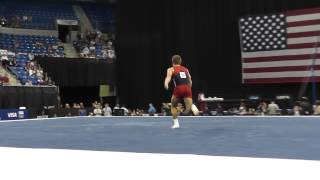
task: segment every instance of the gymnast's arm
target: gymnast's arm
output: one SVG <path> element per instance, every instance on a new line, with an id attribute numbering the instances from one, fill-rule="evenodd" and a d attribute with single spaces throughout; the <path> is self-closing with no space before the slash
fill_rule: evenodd
<path id="1" fill-rule="evenodd" d="M 172 68 L 168 68 L 167 71 L 167 75 L 165 79 L 164 86 L 167 91 L 169 88 L 169 84 L 171 80 L 172 76 L 173 71 L 172 73 Z"/>

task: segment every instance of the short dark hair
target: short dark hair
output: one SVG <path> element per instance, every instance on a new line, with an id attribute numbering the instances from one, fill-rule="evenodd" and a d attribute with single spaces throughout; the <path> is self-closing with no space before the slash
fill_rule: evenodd
<path id="1" fill-rule="evenodd" d="M 172 63 L 176 65 L 181 65 L 182 63 L 182 59 L 180 55 L 173 55 L 172 58 Z"/>

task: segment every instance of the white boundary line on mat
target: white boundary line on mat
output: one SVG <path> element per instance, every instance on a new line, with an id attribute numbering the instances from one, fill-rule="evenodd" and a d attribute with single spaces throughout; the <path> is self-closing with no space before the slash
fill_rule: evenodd
<path id="1" fill-rule="evenodd" d="M 149 118 L 153 119 L 164 118 L 171 118 L 171 116 L 74 116 L 70 117 L 65 117 L 45 118 L 37 118 L 31 119 L 11 120 L 0 120 L 0 123 L 20 122 L 37 121 L 55 120 L 59 120 L 72 119 L 74 120 L 86 118 L 89 119 L 93 118 L 98 119 L 141 119 L 139 118 L 145 119 Z M 234 118 L 247 119 L 245 118 L 254 119 L 261 119 L 270 118 L 274 119 L 279 118 L 300 119 L 305 118 L 315 118 L 320 119 L 320 116 L 179 116 L 182 118 L 193 118 L 206 119 L 208 118 L 213 119 L 224 118 L 222 119 Z"/>

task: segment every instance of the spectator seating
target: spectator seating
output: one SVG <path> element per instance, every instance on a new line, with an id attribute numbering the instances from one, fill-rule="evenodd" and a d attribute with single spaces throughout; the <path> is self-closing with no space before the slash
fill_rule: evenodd
<path id="1" fill-rule="evenodd" d="M 56 54 L 62 56 L 63 56 L 64 52 L 63 48 L 61 47 L 60 47 L 56 49 L 52 48 L 53 47 L 58 45 L 58 39 L 57 37 L 49 36 L 36 36 L 20 35 L 4 34 L 0 33 L 0 49 L 4 49 L 9 50 L 13 52 L 20 53 L 32 53 L 35 55 L 52 55 L 52 56 Z"/>
<path id="2" fill-rule="evenodd" d="M 64 57 L 64 51 L 63 47 L 58 47 L 58 38 L 50 36 L 34 36 L 20 35 L 4 34 L 0 33 L 0 49 L 4 49 L 9 51 L 14 52 L 15 56 L 9 56 L 9 58 L 15 58 L 16 62 L 16 66 L 8 66 L 9 70 L 20 80 L 22 84 L 26 84 L 27 82 L 31 83 L 35 85 L 39 84 L 41 79 L 39 79 L 36 75 L 28 76 L 28 72 L 26 72 L 26 68 L 27 64 L 31 62 L 33 55 L 45 56 Z"/>
<path id="3" fill-rule="evenodd" d="M 92 54 L 95 58 L 99 59 L 103 59 L 103 46 L 105 46 L 101 43 L 97 43 L 94 45 L 95 49 L 94 53 Z M 76 50 L 80 53 L 82 52 L 85 47 L 90 47 L 89 43 L 88 43 L 84 41 L 74 41 L 73 44 Z"/>
<path id="4" fill-rule="evenodd" d="M 31 29 L 38 29 L 51 30 L 56 29 L 55 23 L 56 19 L 77 20 L 77 19 L 70 3 L 57 1 L 58 2 L 45 2 L 37 1 L 39 2 L 25 1 L 21 1 L 15 2 L 9 1 L 1 2 L 0 16 L 5 16 L 7 19 L 10 27 L 15 27 Z"/>
<path id="5" fill-rule="evenodd" d="M 112 40 L 101 36 L 101 32 L 92 32 L 88 31 L 85 33 L 87 33 L 85 37 L 76 41 L 72 42 L 76 50 L 80 53 L 80 57 L 89 58 L 93 58 L 110 60 L 111 63 L 112 61 L 116 59 L 115 55 L 115 51 L 113 45 Z"/>
<path id="6" fill-rule="evenodd" d="M 31 61 L 27 55 L 23 54 L 19 54 L 15 56 L 17 57 L 16 58 L 17 64 L 16 66 L 11 66 L 7 68 L 20 80 L 22 84 L 25 84 L 30 81 L 33 85 L 38 85 L 39 83 L 39 79 L 35 76 L 28 76 L 28 74 L 25 69 L 26 65 Z"/>
<path id="7" fill-rule="evenodd" d="M 82 8 L 85 12 L 94 27 L 95 28 L 100 31 L 106 33 L 111 33 L 115 32 L 115 23 L 114 8 L 110 5 L 100 6 L 102 5 L 86 2 L 84 2 L 80 4 Z"/>

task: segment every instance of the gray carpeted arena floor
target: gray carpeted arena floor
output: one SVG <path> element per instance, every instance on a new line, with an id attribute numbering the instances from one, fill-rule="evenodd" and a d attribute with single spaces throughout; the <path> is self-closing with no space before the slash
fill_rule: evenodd
<path id="1" fill-rule="evenodd" d="M 182 128 L 174 130 L 170 128 L 172 120 L 168 117 L 113 117 L 109 118 L 101 117 L 97 118 L 93 117 L 83 117 L 79 118 L 54 119 L 37 121 L 3 122 L 0 123 L 0 147 L 41 148 L 85 150 L 150 153 L 190 154 L 223 156 L 293 159 L 316 160 L 320 160 L 320 118 L 314 117 L 185 117 L 180 119 Z"/>

